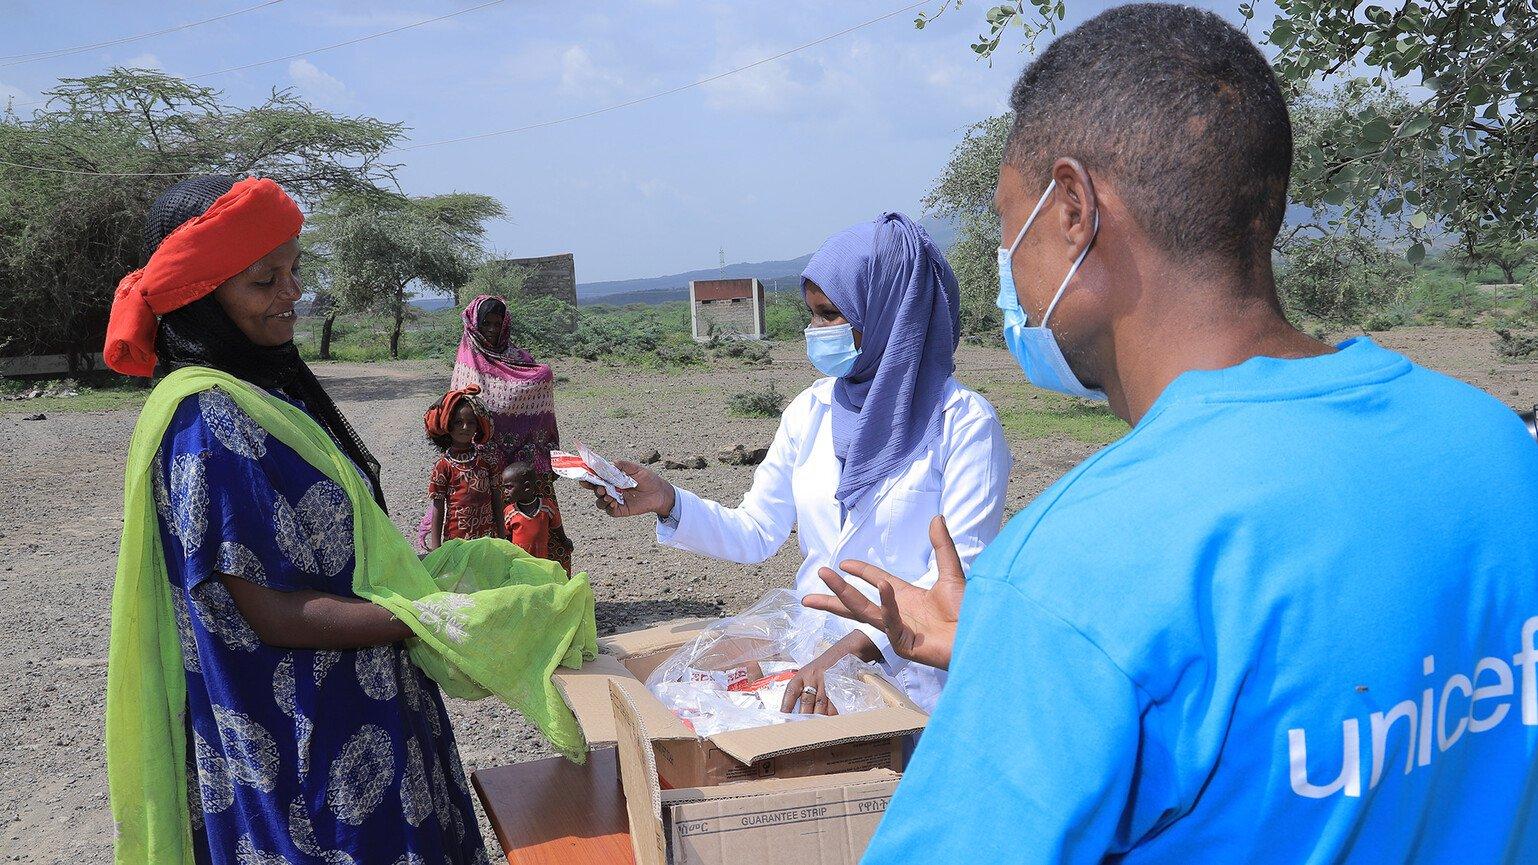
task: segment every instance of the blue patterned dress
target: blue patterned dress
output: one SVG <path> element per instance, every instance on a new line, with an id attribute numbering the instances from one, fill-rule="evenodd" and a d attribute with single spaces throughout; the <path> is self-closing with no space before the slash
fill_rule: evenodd
<path id="1" fill-rule="evenodd" d="M 349 597 L 354 559 L 351 506 L 342 489 L 265 431 L 219 389 L 182 401 L 156 455 L 154 493 L 186 671 L 189 791 L 197 862 L 237 865 L 428 865 L 488 862 L 440 691 L 411 662 L 399 644 L 354 651 L 289 650 L 263 644 L 242 616 L 217 573 L 229 574 L 280 591 L 311 589 Z"/>

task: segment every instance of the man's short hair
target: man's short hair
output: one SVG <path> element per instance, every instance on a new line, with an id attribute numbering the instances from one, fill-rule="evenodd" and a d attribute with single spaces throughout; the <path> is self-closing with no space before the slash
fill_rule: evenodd
<path id="1" fill-rule="evenodd" d="M 1180 5 L 1138 4 L 1108 10 L 1054 41 L 1019 77 L 1010 96 L 1015 117 L 1004 160 L 1045 187 L 1055 158 L 1076 157 L 1092 175 L 1100 171 L 1112 178 L 1142 228 L 1168 253 L 1185 256 L 1218 256 L 1247 264 L 1269 257 L 1271 245 L 1284 217 L 1292 153 L 1291 127 L 1283 94 L 1264 56 L 1245 35 L 1213 13 Z"/>

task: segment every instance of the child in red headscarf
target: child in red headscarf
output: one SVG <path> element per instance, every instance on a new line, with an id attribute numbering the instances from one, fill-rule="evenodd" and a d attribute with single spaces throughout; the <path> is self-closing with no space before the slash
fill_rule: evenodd
<path id="1" fill-rule="evenodd" d="M 427 435 L 443 454 L 432 469 L 428 487 L 432 519 L 425 545 L 427 550 L 435 550 L 447 538 L 503 537 L 500 480 L 503 462 L 497 451 L 489 445 L 492 428 L 490 419 L 475 397 L 480 388 L 471 386 L 451 391 L 429 409 L 423 418 Z"/>

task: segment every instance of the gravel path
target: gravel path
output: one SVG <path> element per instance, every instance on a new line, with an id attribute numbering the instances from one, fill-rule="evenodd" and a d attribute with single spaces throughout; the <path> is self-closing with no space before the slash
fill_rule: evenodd
<path id="1" fill-rule="evenodd" d="M 8 615 L 0 639 L 0 861 L 40 863 L 110 863 L 111 823 L 107 806 L 102 741 L 108 614 L 120 519 L 122 465 L 137 410 L 49 414 L 44 421 L 26 421 L 18 414 L 0 414 L 0 604 Z M 730 394 L 774 382 L 789 398 L 814 378 L 798 344 L 774 346 L 775 363 L 765 369 L 736 366 L 670 372 L 614 368 L 586 362 L 560 362 L 557 407 L 563 433 L 611 456 L 634 458 L 655 448 L 666 456 L 706 455 L 708 469 L 667 473 L 671 481 L 707 496 L 734 503 L 751 483 L 752 467 L 728 467 L 714 460 L 715 451 L 736 444 L 767 445 L 778 422 L 731 417 L 725 407 Z M 601 633 L 683 616 L 729 614 L 776 585 L 786 585 L 797 567 L 794 542 L 761 566 L 743 566 L 706 560 L 655 545 L 648 520 L 614 521 L 595 511 L 587 494 L 563 483 L 560 498 L 569 533 L 578 545 L 574 564 L 593 578 Z M 448 382 L 446 365 L 403 363 L 317 365 L 317 373 L 385 467 L 386 494 L 397 524 L 414 526 L 425 504 L 425 475 L 434 455 L 422 436 L 421 413 Z M 1378 335 L 1379 342 L 1490 391 L 1512 406 L 1538 402 L 1538 364 L 1499 361 L 1486 331 L 1415 328 Z M 495 701 L 449 702 L 462 755 L 468 771 L 552 754 L 516 713 Z M 1015 466 L 1009 489 L 1011 513 L 1095 449 L 1088 444 L 1057 438 L 1013 443 Z M 1019 371 L 1004 351 L 965 348 L 958 359 L 961 379 L 998 397 L 1019 391 Z"/>

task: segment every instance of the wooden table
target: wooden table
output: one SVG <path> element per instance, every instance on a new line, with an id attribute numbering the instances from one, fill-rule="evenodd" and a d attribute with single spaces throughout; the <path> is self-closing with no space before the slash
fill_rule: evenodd
<path id="1" fill-rule="evenodd" d="M 614 748 L 591 752 L 587 764 L 579 766 L 559 757 L 473 772 L 472 782 L 510 865 L 633 865 L 634 861 Z"/>

